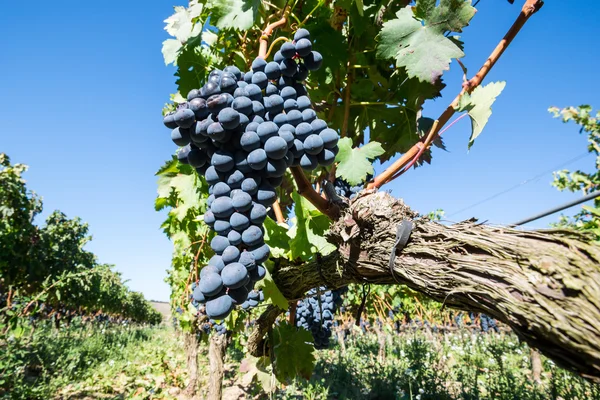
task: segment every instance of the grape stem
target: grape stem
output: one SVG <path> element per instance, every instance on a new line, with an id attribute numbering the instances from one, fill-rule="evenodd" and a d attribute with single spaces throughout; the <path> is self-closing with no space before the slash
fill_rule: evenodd
<path id="1" fill-rule="evenodd" d="M 274 213 L 275 213 L 276 219 L 278 223 L 285 223 L 285 218 L 284 218 L 280 204 L 278 200 L 276 200 L 272 205 Z"/>
<path id="2" fill-rule="evenodd" d="M 461 98 L 466 93 L 471 93 L 474 89 L 480 85 L 483 80 L 531 16 L 537 12 L 544 4 L 543 0 L 526 0 L 519 15 L 509 30 L 496 47 L 475 76 L 463 84 L 461 91 L 438 119 L 438 124 L 430 132 L 427 138 L 431 138 L 430 143 L 439 135 L 438 132 L 451 118 L 454 114 Z M 426 147 L 422 141 L 416 143 L 416 144 L 389 167 L 375 178 L 367 187 L 370 189 L 379 188 L 384 184 L 389 182 L 401 174 L 397 173 L 400 171 L 414 159 L 416 155 L 423 152 Z"/>
<path id="3" fill-rule="evenodd" d="M 326 215 L 331 219 L 336 220 L 339 214 L 339 207 L 328 200 L 320 196 L 314 189 L 306 177 L 301 167 L 295 166 L 297 167 L 290 167 L 290 169 L 298 187 L 297 192 L 304 197 L 311 203 L 321 212 Z"/>
<path id="4" fill-rule="evenodd" d="M 269 57 L 273 50 L 275 44 L 279 42 L 289 40 L 285 37 L 279 37 L 273 41 L 269 47 L 269 48 L 267 52 L 264 57 L 265 59 Z"/>
<path id="5" fill-rule="evenodd" d="M 269 37 L 275 29 L 285 24 L 287 20 L 288 11 L 285 11 L 281 19 L 275 22 L 268 25 L 262 33 L 259 41 L 260 43 L 259 48 L 259 52 L 258 57 L 265 59 L 267 55 L 268 41 Z"/>

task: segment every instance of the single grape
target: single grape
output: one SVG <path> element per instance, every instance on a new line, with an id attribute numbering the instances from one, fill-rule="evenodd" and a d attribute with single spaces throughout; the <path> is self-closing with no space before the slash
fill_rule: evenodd
<path id="1" fill-rule="evenodd" d="M 289 124 L 295 127 L 303 121 L 302 115 L 301 111 L 297 110 L 292 110 L 288 112 L 287 113 L 287 120 Z"/>
<path id="2" fill-rule="evenodd" d="M 223 295 L 216 298 L 207 301 L 205 310 L 208 317 L 220 320 L 225 318 L 229 315 L 232 310 L 234 306 L 232 299 L 227 295 Z"/>
<path id="3" fill-rule="evenodd" d="M 319 134 L 328 127 L 326 122 L 324 120 L 320 119 L 316 118 L 318 119 L 314 119 L 311 123 L 311 127 L 313 131 L 313 133 L 318 134 Z"/>
<path id="4" fill-rule="evenodd" d="M 240 70 L 235 66 L 228 66 L 223 69 L 223 72 L 228 72 L 234 75 L 235 78 L 238 82 L 241 78 L 242 80 L 242 74 Z"/>
<path id="5" fill-rule="evenodd" d="M 232 246 L 237 246 L 242 243 L 241 233 L 235 230 L 232 230 L 228 233 L 227 238 Z"/>
<path id="6" fill-rule="evenodd" d="M 256 85 L 262 89 L 265 89 L 268 83 L 268 79 L 266 75 L 262 72 L 255 72 L 252 77 L 252 83 Z"/>
<path id="7" fill-rule="evenodd" d="M 278 94 L 274 94 L 265 99 L 265 108 L 271 115 L 276 114 L 277 114 L 283 111 L 283 99 Z"/>
<path id="8" fill-rule="evenodd" d="M 204 274 L 203 280 L 202 278 L 198 286 L 203 294 L 206 296 L 213 296 L 220 292 L 223 286 L 223 282 L 221 276 L 217 273 L 211 272 Z"/>
<path id="9" fill-rule="evenodd" d="M 242 234 L 242 239 L 243 243 L 249 246 L 254 246 L 262 244 L 264 235 L 261 229 L 258 226 L 252 225 L 246 229 Z"/>
<path id="10" fill-rule="evenodd" d="M 192 167 L 197 168 L 201 167 L 205 165 L 207 161 L 207 157 L 205 152 L 201 150 L 196 148 L 188 152 L 188 154 L 187 158 L 188 162 Z"/>
<path id="11" fill-rule="evenodd" d="M 310 40 L 310 34 L 308 30 L 304 28 L 300 28 L 299 30 L 295 32 L 294 37 L 294 41 L 297 42 L 301 40 L 302 39 Z"/>
<path id="12" fill-rule="evenodd" d="M 308 108 L 302 111 L 302 117 L 304 122 L 311 123 L 315 121 L 317 117 L 316 113 L 312 108 Z"/>
<path id="13" fill-rule="evenodd" d="M 256 197 L 257 202 L 266 206 L 270 206 L 276 199 L 277 195 L 275 190 L 272 186 L 265 182 L 262 182 L 257 192 Z"/>
<path id="14" fill-rule="evenodd" d="M 214 255 L 208 262 L 207 266 L 213 266 L 217 268 L 218 272 L 219 272 L 223 269 L 225 265 L 220 255 Z"/>
<path id="15" fill-rule="evenodd" d="M 221 256 L 223 261 L 226 265 L 238 261 L 240 256 L 240 252 L 238 248 L 232 245 L 226 248 L 223 252 Z"/>
<path id="16" fill-rule="evenodd" d="M 220 92 L 220 88 L 218 83 L 212 82 L 211 83 L 209 79 L 209 82 L 204 85 L 201 89 L 200 91 L 202 97 L 207 98 L 213 95 L 221 93 Z"/>
<path id="17" fill-rule="evenodd" d="M 189 128 L 194 123 L 195 119 L 195 113 L 191 110 L 186 108 L 179 110 L 174 114 L 173 118 L 175 123 L 181 128 Z"/>
<path id="18" fill-rule="evenodd" d="M 316 156 L 308 154 L 304 154 L 301 158 L 300 161 L 300 165 L 303 169 L 310 170 L 314 170 L 318 165 L 318 160 Z"/>
<path id="19" fill-rule="evenodd" d="M 235 89 L 237 86 L 237 81 L 233 75 L 230 76 L 224 75 L 221 80 L 220 85 L 220 89 L 222 92 L 233 93 Z"/>
<path id="20" fill-rule="evenodd" d="M 248 271 L 245 266 L 238 262 L 234 262 L 225 266 L 225 267 L 221 272 L 222 283 L 226 286 L 231 289 L 235 289 L 244 286 L 246 282 L 248 275 Z"/>
<path id="21" fill-rule="evenodd" d="M 277 51 L 274 55 L 273 59 L 275 61 L 273 62 L 280 63 L 282 61 L 283 61 L 284 58 L 281 52 L 282 51 Z"/>
<path id="22" fill-rule="evenodd" d="M 241 188 L 242 190 L 250 195 L 254 195 L 257 191 L 258 189 L 258 185 L 254 179 L 252 178 L 246 178 L 241 184 Z"/>
<path id="23" fill-rule="evenodd" d="M 249 94 L 248 93 L 245 88 L 239 87 L 239 83 L 241 82 L 238 82 L 238 88 L 236 88 L 233 94 L 234 99 L 240 97 L 248 97 Z M 245 83 L 244 81 L 243 83 Z"/>
<path id="24" fill-rule="evenodd" d="M 293 110 L 298 110 L 298 106 L 296 100 L 292 99 L 288 99 L 284 101 L 284 110 L 287 114 L 288 113 Z"/>
<path id="25" fill-rule="evenodd" d="M 256 132 L 249 131 L 251 132 L 245 132 L 241 137 L 240 142 L 242 149 L 248 152 L 250 152 L 254 150 L 259 148 L 261 143 L 260 138 Z"/>
<path id="26" fill-rule="evenodd" d="M 238 129 L 236 129 L 236 132 L 242 133 L 247 125 L 250 123 L 249 117 L 246 115 L 242 113 L 240 115 L 240 124 Z M 239 143 L 239 139 L 237 142 L 234 142 L 234 146 L 237 144 L 235 143 Z"/>
<path id="27" fill-rule="evenodd" d="M 275 85 L 272 83 L 268 83 L 267 88 L 266 86 L 265 92 L 266 96 L 270 96 L 275 94 L 279 94 L 279 90 L 276 85 Z"/>
<path id="28" fill-rule="evenodd" d="M 266 170 L 268 178 L 280 177 L 284 175 L 287 168 L 286 162 L 282 159 L 269 159 L 266 166 Z M 287 151 L 287 144 L 286 146 L 286 153 Z"/>
<path id="29" fill-rule="evenodd" d="M 248 93 L 248 97 L 250 100 L 257 101 L 261 101 L 262 99 L 262 91 L 260 87 L 258 85 L 251 83 L 245 88 Z"/>
<path id="30" fill-rule="evenodd" d="M 218 171 L 227 172 L 233 168 L 234 164 L 234 160 L 232 154 L 226 151 L 220 150 L 216 150 L 211 159 L 211 165 Z"/>
<path id="31" fill-rule="evenodd" d="M 248 131 L 256 132 L 257 129 L 260 124 L 259 122 L 251 122 L 246 126 L 245 131 L 246 132 L 250 132 Z"/>
<path id="32" fill-rule="evenodd" d="M 266 152 L 262 148 L 258 148 L 260 149 L 253 150 L 248 156 L 247 160 L 250 167 L 255 170 L 260 170 L 264 168 L 268 160 Z"/>
<path id="33" fill-rule="evenodd" d="M 189 109 L 194 113 L 195 117 L 197 120 L 201 120 L 207 117 L 209 113 L 206 100 L 202 98 L 193 98 L 189 103 Z"/>
<path id="34" fill-rule="evenodd" d="M 233 108 L 226 107 L 219 112 L 217 117 L 222 126 L 226 129 L 234 129 L 239 126 L 240 122 L 240 113 Z M 235 99 L 234 102 L 235 105 Z"/>
<path id="35" fill-rule="evenodd" d="M 252 101 L 249 97 L 237 97 L 239 98 L 235 98 L 232 104 L 232 108 L 240 113 L 244 114 L 247 116 L 251 114 L 253 110 L 253 106 Z"/>
<path id="36" fill-rule="evenodd" d="M 314 71 L 318 70 L 321 66 L 323 61 L 323 58 L 321 54 L 315 51 L 313 51 L 305 57 L 303 61 L 309 71 Z"/>
<path id="37" fill-rule="evenodd" d="M 315 134 L 311 134 L 303 141 L 303 146 L 305 153 L 312 155 L 318 155 L 323 149 L 323 141 L 320 136 Z"/>
<path id="38" fill-rule="evenodd" d="M 280 67 L 278 62 L 273 61 L 268 63 L 265 67 L 264 72 L 269 80 L 274 80 L 278 79 L 281 75 Z"/>
<path id="39" fill-rule="evenodd" d="M 304 150 L 303 143 L 302 141 L 298 139 L 294 139 L 293 148 L 292 146 L 291 151 L 295 158 L 300 159 L 304 154 Z"/>
<path id="40" fill-rule="evenodd" d="M 240 212 L 244 212 L 250 210 L 252 206 L 252 198 L 249 194 L 242 191 L 241 192 L 236 194 L 232 199 L 232 203 L 236 211 Z"/>
<path id="41" fill-rule="evenodd" d="M 285 59 L 292 59 L 296 54 L 296 49 L 294 44 L 290 42 L 287 42 L 283 43 L 280 49 L 281 56 Z"/>
<path id="42" fill-rule="evenodd" d="M 229 94 L 217 94 L 209 97 L 206 102 L 208 111 L 211 113 L 216 114 L 224 108 L 228 106 L 229 98 L 228 99 Z"/>
<path id="43" fill-rule="evenodd" d="M 247 216 L 242 213 L 236 212 L 231 215 L 229 221 L 233 229 L 239 232 L 243 232 L 250 224 L 250 221 Z"/>
<path id="44" fill-rule="evenodd" d="M 189 144 L 191 140 L 190 130 L 185 128 L 178 127 L 174 129 L 173 129 L 171 133 L 171 138 L 174 143 L 179 146 L 185 146 Z"/>
<path id="45" fill-rule="evenodd" d="M 257 203 L 254 203 L 250 213 L 250 221 L 254 224 L 261 225 L 264 221 L 265 220 L 267 215 L 267 211 L 265 207 L 261 204 Z"/>
<path id="46" fill-rule="evenodd" d="M 329 149 L 325 148 L 318 155 L 318 161 L 321 166 L 327 166 L 331 165 L 335 161 L 336 153 Z"/>
<path id="47" fill-rule="evenodd" d="M 281 75 L 291 78 L 292 77 L 297 73 L 297 65 L 296 63 L 293 59 L 287 58 L 280 63 L 279 68 L 280 66 Z"/>
<path id="48" fill-rule="evenodd" d="M 260 102 L 255 100 L 253 101 L 252 102 L 252 113 L 259 116 L 264 117 L 266 111 L 264 105 Z"/>
<path id="49" fill-rule="evenodd" d="M 219 235 L 223 236 L 227 236 L 227 235 L 231 230 L 232 229 L 230 223 L 226 220 L 217 219 L 213 227 L 214 231 Z"/>
<path id="50" fill-rule="evenodd" d="M 228 197 L 219 197 L 214 200 L 210 207 L 214 215 L 218 218 L 226 218 L 230 216 L 234 212 L 234 208 L 231 199 Z"/>
<path id="51" fill-rule="evenodd" d="M 278 160 L 283 158 L 287 152 L 288 148 L 287 143 L 284 139 L 278 136 L 273 136 L 266 141 L 264 147 L 266 153 L 269 158 Z"/>
<path id="52" fill-rule="evenodd" d="M 296 126 L 296 137 L 301 140 L 304 141 L 307 137 L 313 133 L 312 128 L 310 124 L 305 122 L 302 122 Z"/>
<path id="53" fill-rule="evenodd" d="M 189 102 L 192 100 L 201 96 L 200 91 L 199 89 L 193 89 L 189 91 L 187 95 L 187 101 Z"/>
<path id="54" fill-rule="evenodd" d="M 339 136 L 335 130 L 328 128 L 323 130 L 319 133 L 319 135 L 323 142 L 323 146 L 326 148 L 330 149 L 336 146 L 339 140 Z"/>
<path id="55" fill-rule="evenodd" d="M 270 121 L 266 121 L 266 122 L 260 124 L 257 130 L 257 133 L 259 137 L 263 143 L 267 141 L 270 137 L 276 136 L 278 133 L 279 128 L 275 123 Z"/>
<path id="56" fill-rule="evenodd" d="M 175 112 L 170 112 L 166 114 L 163 119 L 163 123 L 165 126 L 166 127 L 170 129 L 174 129 L 178 127 L 178 126 L 174 119 Z"/>
<path id="57" fill-rule="evenodd" d="M 311 53 L 312 49 L 312 45 L 311 41 L 305 38 L 302 38 L 298 40 L 294 40 L 296 41 L 295 48 L 296 52 L 302 57 L 306 57 L 307 56 Z"/>
<path id="58" fill-rule="evenodd" d="M 287 115 L 282 113 L 281 114 L 277 114 L 273 119 L 273 122 L 279 127 L 283 126 L 283 125 L 287 124 Z"/>
<path id="59" fill-rule="evenodd" d="M 206 298 L 202 292 L 201 291 L 199 287 L 197 287 L 193 289 L 193 291 L 192 298 L 198 302 L 199 303 L 203 304 L 206 302 Z"/>
<path id="60" fill-rule="evenodd" d="M 204 222 L 208 225 L 212 227 L 214 224 L 216 220 L 216 218 L 214 214 L 209 210 L 207 210 L 204 215 Z"/>
<path id="61" fill-rule="evenodd" d="M 177 158 L 180 163 L 185 164 L 189 164 L 188 156 L 191 151 L 192 150 L 190 145 L 189 144 L 177 150 Z"/>
<path id="62" fill-rule="evenodd" d="M 251 68 L 252 68 L 253 73 L 256 73 L 257 71 L 262 72 L 264 72 L 267 63 L 263 58 L 259 57 L 258 57 L 253 60 Z"/>
<path id="63" fill-rule="evenodd" d="M 239 260 L 238 262 L 245 266 L 246 270 L 251 270 L 255 268 L 256 266 L 256 261 L 252 252 L 244 250 L 240 255 Z"/>
<path id="64" fill-rule="evenodd" d="M 205 176 L 206 182 L 210 185 L 214 185 L 219 182 L 224 180 L 224 174 L 218 171 L 213 167 L 215 166 L 210 166 L 207 170 Z"/>
<path id="65" fill-rule="evenodd" d="M 211 194 L 207 199 L 207 206 L 210 208 L 215 199 L 215 196 Z"/>
<path id="66" fill-rule="evenodd" d="M 216 198 L 222 197 L 225 196 L 229 196 L 231 189 L 229 185 L 224 182 L 219 182 L 213 186 L 213 193 Z"/>
<path id="67" fill-rule="evenodd" d="M 309 98 L 307 96 L 303 95 L 297 98 L 297 103 L 300 111 L 303 111 L 311 107 L 311 102 Z"/>
<path id="68" fill-rule="evenodd" d="M 244 74 L 244 82 L 248 83 L 246 84 L 251 84 L 253 74 L 252 71 L 249 71 Z"/>

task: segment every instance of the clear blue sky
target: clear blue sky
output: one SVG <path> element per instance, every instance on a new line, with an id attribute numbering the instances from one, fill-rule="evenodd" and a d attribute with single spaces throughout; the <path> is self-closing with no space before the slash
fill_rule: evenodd
<path id="1" fill-rule="evenodd" d="M 43 216 L 58 208 L 71 217 L 78 216 L 89 223 L 93 239 L 88 248 L 103 262 L 115 264 L 132 287 L 153 299 L 168 300 L 169 290 L 163 279 L 170 263 L 171 245 L 158 228 L 164 216 L 152 210 L 156 191 L 154 172 L 175 148 L 161 123 L 160 109 L 175 88 L 172 68 L 164 67 L 160 45 L 167 36 L 162 23 L 173 11 L 170 2 L 115 1 L 87 2 L 64 0 L 57 2 L 36 1 L 25 6 L 19 2 L 6 2 L 0 15 L 0 43 L 3 55 L 0 67 L 0 103 L 3 124 L 0 136 L 0 151 L 8 153 L 14 161 L 31 165 L 26 177 L 30 188 L 43 196 L 45 209 Z M 562 2 L 550 1 L 528 23 L 485 82 L 507 80 L 506 88 L 494 107 L 490 123 L 468 154 L 469 121 L 465 118 L 444 135 L 449 152 L 434 150 L 434 164 L 414 170 L 386 187 L 422 213 L 442 207 L 449 214 L 554 167 L 585 152 L 586 142 L 574 125 L 565 125 L 551 118 L 546 110 L 550 105 L 563 106 L 587 103 L 600 108 L 597 41 L 600 36 L 597 1 L 585 0 L 570 8 Z M 495 223 L 509 223 L 579 196 L 556 191 L 550 185 L 551 173 L 494 200 L 451 217 L 454 221 L 474 216 Z M 504 0 L 481 0 L 478 13 L 464 34 L 469 75 L 476 71 L 517 15 L 520 5 L 510 5 Z M 461 71 L 454 62 L 445 80 L 448 85 L 443 98 L 427 104 L 425 114 L 435 118 L 460 89 Z M 569 168 L 593 168 L 593 156 L 571 164 Z M 528 227 L 544 227 L 557 216 L 534 222 Z"/>

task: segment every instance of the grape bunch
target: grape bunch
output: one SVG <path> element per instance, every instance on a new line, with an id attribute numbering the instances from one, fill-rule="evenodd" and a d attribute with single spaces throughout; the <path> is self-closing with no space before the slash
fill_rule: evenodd
<path id="1" fill-rule="evenodd" d="M 333 164 L 338 150 L 339 133 L 328 127 L 326 122 L 318 118 L 302 82 L 308 77 L 309 71 L 317 70 L 322 64 L 322 55 L 313 50 L 309 32 L 305 29 L 300 29 L 295 33 L 293 41 L 285 42 L 270 63 L 259 57 L 252 62 L 251 70 L 243 74 L 236 66 L 213 70 L 203 88 L 190 90 L 185 103 L 178 105 L 177 110 L 164 116 L 163 124 L 171 130 L 171 140 L 180 147 L 176 156 L 180 162 L 192 166 L 209 184 L 208 208 L 203 221 L 212 228 L 216 234 L 209 245 L 216 254 L 201 271 L 199 283 L 193 288 L 192 303 L 199 309 L 202 304 L 208 318 L 219 320 L 225 319 L 237 304 L 248 310 L 256 306 L 265 296 L 254 290 L 255 283 L 264 278 L 266 271 L 262 264 L 270 255 L 269 247 L 265 244 L 263 223 L 277 197 L 276 188 L 282 184 L 287 167 L 298 166 L 308 170 Z"/>
<path id="2" fill-rule="evenodd" d="M 264 294 L 261 288 L 258 290 L 253 290 L 248 293 L 248 297 L 247 299 L 241 306 L 243 310 L 250 310 L 258 306 L 258 304 L 259 304 L 264 301 Z"/>
<path id="3" fill-rule="evenodd" d="M 314 345 L 316 349 L 325 349 L 329 347 L 329 341 L 332 334 L 332 329 L 334 316 L 336 309 L 342 304 L 342 294 L 348 290 L 346 287 L 332 291 L 320 286 L 319 290 L 315 289 L 311 289 L 308 293 L 308 297 L 303 300 L 298 301 L 296 311 L 296 326 L 301 327 L 311 332 L 314 340 Z"/>

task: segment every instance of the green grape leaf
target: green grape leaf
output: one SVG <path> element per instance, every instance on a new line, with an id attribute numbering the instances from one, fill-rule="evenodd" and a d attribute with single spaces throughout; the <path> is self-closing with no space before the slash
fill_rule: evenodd
<path id="1" fill-rule="evenodd" d="M 178 56 L 179 51 L 181 48 L 181 44 L 178 40 L 174 39 L 168 39 L 163 42 L 162 51 L 163 56 L 165 65 L 175 64 Z"/>
<path id="2" fill-rule="evenodd" d="M 266 245 L 268 244 L 271 252 L 271 256 L 276 258 L 287 257 L 289 245 L 288 227 L 284 224 L 279 224 L 270 218 L 267 218 L 264 223 L 265 233 L 264 237 Z"/>
<path id="3" fill-rule="evenodd" d="M 275 374 L 278 380 L 282 382 L 299 376 L 308 379 L 311 377 L 315 364 L 314 348 L 312 344 L 313 339 L 311 334 L 306 329 L 298 329 L 285 321 L 274 328 L 273 332 L 274 344 L 273 348 L 275 357 L 274 368 Z"/>
<path id="4" fill-rule="evenodd" d="M 373 174 L 374 170 L 372 162 L 375 158 L 385 153 L 380 143 L 373 141 L 359 148 L 352 148 L 352 139 L 348 138 L 343 138 L 338 142 L 339 150 L 335 160 L 339 163 L 336 172 L 336 177 L 340 177 L 347 181 L 350 185 L 357 185 L 365 181 L 368 174 Z"/>
<path id="5" fill-rule="evenodd" d="M 188 175 L 180 174 L 170 179 L 170 185 L 176 192 L 180 201 L 178 203 L 177 207 L 172 210 L 172 211 L 178 220 L 182 221 L 187 214 L 188 210 L 192 208 L 200 208 L 202 204 L 198 191 L 197 182 L 197 177 L 194 175 Z"/>
<path id="6" fill-rule="evenodd" d="M 462 49 L 455 41 L 443 36 L 448 32 L 461 32 L 463 27 L 467 25 L 475 12 L 469 1 L 455 0 L 441 0 L 439 7 L 434 7 L 435 1 L 418 1 L 414 14 L 412 7 L 407 6 L 396 13 L 397 18 L 384 23 L 377 48 L 377 56 L 382 59 L 396 59 L 396 67 L 405 67 L 409 77 L 415 77 L 424 82 L 435 84 L 445 70 L 449 70 L 451 59 L 465 57 Z"/>
<path id="7" fill-rule="evenodd" d="M 312 258 L 315 253 L 328 254 L 335 249 L 335 246 L 329 243 L 325 237 L 325 233 L 329 228 L 331 222 L 328 217 L 324 215 L 319 211 L 307 200 L 294 191 L 292 198 L 294 202 L 295 224 L 288 232 L 288 236 L 293 239 L 289 240 L 290 256 L 291 259 L 299 258 L 306 261 Z"/>
<path id="8" fill-rule="evenodd" d="M 216 18 L 215 25 L 220 29 L 231 28 L 241 30 L 248 30 L 253 26 L 254 22 L 258 15 L 258 9 L 260 5 L 260 0 L 229 0 L 221 1 L 212 2 L 211 10 Z"/>
<path id="9" fill-rule="evenodd" d="M 267 268 L 265 278 L 257 283 L 255 287 L 258 289 L 262 288 L 265 298 L 265 300 L 270 299 L 273 304 L 286 311 L 289 307 L 288 301 L 278 288 L 271 275 Z"/>
<path id="10" fill-rule="evenodd" d="M 497 97 L 501 93 L 507 83 L 503 81 L 501 82 L 493 82 L 483 86 L 479 86 L 470 94 L 466 93 L 461 96 L 458 106 L 456 107 L 456 111 L 461 112 L 467 112 L 471 120 L 472 131 L 468 147 L 470 149 L 476 139 L 480 134 L 487 123 L 492 113 L 491 107 Z"/>

